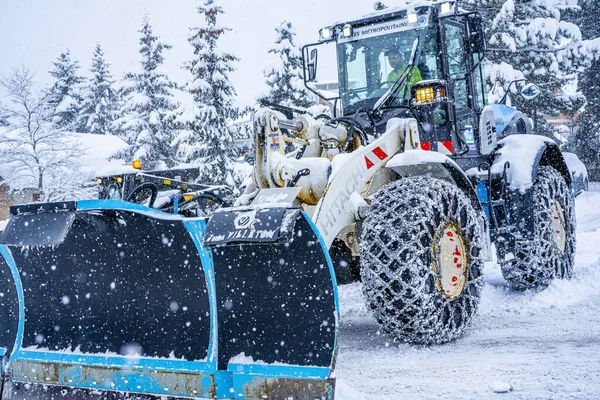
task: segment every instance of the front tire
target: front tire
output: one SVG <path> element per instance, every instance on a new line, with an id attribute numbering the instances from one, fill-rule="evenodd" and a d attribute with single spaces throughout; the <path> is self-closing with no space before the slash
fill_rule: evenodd
<path id="1" fill-rule="evenodd" d="M 461 335 L 470 323 L 477 310 L 482 287 L 483 215 L 475 210 L 469 198 L 456 186 L 440 180 L 424 177 L 410 177 L 392 183 L 380 189 L 376 194 L 364 223 L 361 238 L 361 275 L 367 304 L 384 330 L 396 339 L 416 344 L 426 344 L 447 342 Z"/>
<path id="2" fill-rule="evenodd" d="M 546 288 L 554 278 L 562 279 L 571 277 L 573 272 L 575 248 L 575 216 L 573 200 L 570 190 L 561 174 L 553 168 L 548 166 L 540 166 L 532 188 L 533 206 L 531 212 L 533 224 L 532 240 L 516 241 L 514 250 L 513 257 L 507 260 L 500 260 L 503 276 L 515 290 L 542 289 Z"/>

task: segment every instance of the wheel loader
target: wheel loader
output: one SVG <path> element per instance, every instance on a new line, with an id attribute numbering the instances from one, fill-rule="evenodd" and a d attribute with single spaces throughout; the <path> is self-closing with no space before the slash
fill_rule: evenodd
<path id="1" fill-rule="evenodd" d="M 319 42 L 303 47 L 304 76 L 307 87 L 322 96 L 311 83 L 316 79 L 318 46 L 336 46 L 339 88 L 333 117 L 277 106 L 259 110 L 254 117 L 255 161 L 253 180 L 232 206 L 193 212 L 176 206 L 187 191 L 181 183 L 172 190 L 155 188 L 133 175 L 135 196 L 102 189 L 103 199 L 12 207 L 10 221 L 0 237 L 1 308 L 2 398 L 94 398 L 333 399 L 335 395 L 335 365 L 340 325 L 338 283 L 361 280 L 366 301 L 383 330 L 396 340 L 418 344 L 441 344 L 462 336 L 476 314 L 483 284 L 482 267 L 494 248 L 504 276 L 515 290 L 543 289 L 554 279 L 571 277 L 574 262 L 575 226 L 570 173 L 555 142 L 532 134 L 529 119 L 505 104 L 487 105 L 483 67 L 485 44 L 480 15 L 459 9 L 454 2 L 438 2 L 407 9 L 388 9 L 357 20 L 322 28 Z M 523 97 L 534 97 L 540 89 L 527 83 L 520 89 Z M 392 66 L 387 56 L 392 53 L 403 55 L 403 66 Z M 167 193 L 167 200 L 154 205 L 155 191 Z"/>

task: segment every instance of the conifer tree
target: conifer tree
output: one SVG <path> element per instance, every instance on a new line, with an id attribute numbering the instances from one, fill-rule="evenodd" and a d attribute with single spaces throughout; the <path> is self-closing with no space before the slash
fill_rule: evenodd
<path id="1" fill-rule="evenodd" d="M 253 107 L 248 106 L 236 110 L 236 116 L 234 121 L 230 125 L 230 130 L 232 133 L 233 137 L 239 144 L 237 147 L 239 155 L 248 156 L 251 152 L 253 145 L 254 128 L 253 125 L 253 116 L 256 111 Z M 239 180 L 237 176 L 235 180 Z M 242 180 L 242 177 L 238 177 Z"/>
<path id="2" fill-rule="evenodd" d="M 120 116 L 115 122 L 115 127 L 124 137 L 126 141 L 130 146 L 122 157 L 126 159 L 140 159 L 145 169 L 157 169 L 175 166 L 176 157 L 171 143 L 175 135 L 175 127 L 173 123 L 174 111 L 177 107 L 177 103 L 173 96 L 172 91 L 176 86 L 161 69 L 164 60 L 163 51 L 170 49 L 170 45 L 160 42 L 158 37 L 154 35 L 147 16 L 145 15 L 142 27 L 139 31 L 141 35 L 140 39 L 141 69 L 126 74 L 121 89 L 122 105 L 119 111 Z"/>
<path id="3" fill-rule="evenodd" d="M 79 93 L 80 88 L 79 85 L 83 82 L 83 78 L 76 73 L 79 68 L 78 62 L 71 59 L 69 48 L 65 52 L 60 54 L 57 61 L 52 62 L 52 69 L 48 72 L 56 79 L 48 94 L 48 105 L 53 111 L 54 115 L 52 121 L 56 128 L 68 131 L 78 131 L 77 118 L 82 99 Z"/>
<path id="4" fill-rule="evenodd" d="M 117 94 L 111 86 L 113 82 L 111 73 L 109 71 L 110 64 L 105 61 L 103 51 L 99 43 L 97 44 L 93 55 L 91 68 L 92 78 L 88 80 L 83 92 L 83 101 L 78 120 L 80 126 L 85 126 L 85 132 L 101 134 L 112 134 L 113 130 L 112 125 L 115 118 L 115 111 L 117 107 Z"/>
<path id="5" fill-rule="evenodd" d="M 470 10 L 480 11 L 484 18 L 488 40 L 487 58 L 497 72 L 500 65 L 505 62 L 522 73 L 526 79 L 538 85 L 542 90 L 542 94 L 532 101 L 524 101 L 518 96 L 512 96 L 513 104 L 533 118 L 538 133 L 549 134 L 543 114 L 556 115 L 560 113 L 573 114 L 581 105 L 580 98 L 565 95 L 562 89 L 569 83 L 573 82 L 576 72 L 586 63 L 586 55 L 581 52 L 581 41 L 580 30 L 575 24 L 563 20 L 561 13 L 573 9 L 574 5 L 570 0 L 529 1 L 509 0 L 462 0 L 461 5 Z M 503 81 L 502 76 L 490 76 L 490 84 L 499 83 L 507 87 L 510 76 Z"/>
<path id="6" fill-rule="evenodd" d="M 302 69 L 302 60 L 300 51 L 296 46 L 294 42 L 296 33 L 291 23 L 287 21 L 283 21 L 275 30 L 277 34 L 274 47 L 268 52 L 277 55 L 279 59 L 264 70 L 264 74 L 266 82 L 270 89 L 268 95 L 260 100 L 282 105 L 297 107 L 308 107 L 316 103 L 311 97 L 303 86 Z"/>
<path id="7" fill-rule="evenodd" d="M 191 28 L 188 40 L 193 49 L 194 57 L 184 65 L 191 74 L 193 80 L 186 86 L 194 100 L 194 108 L 189 117 L 179 116 L 177 121 L 185 123 L 185 129 L 180 131 L 174 142 L 178 149 L 178 154 L 184 162 L 200 166 L 199 182 L 207 184 L 235 184 L 236 180 L 232 171 L 236 153 L 233 147 L 233 135 L 228 123 L 236 116 L 236 110 L 233 104 L 235 91 L 229 80 L 229 74 L 234 70 L 233 63 L 238 60 L 235 56 L 218 50 L 219 38 L 226 32 L 230 30 L 217 23 L 218 16 L 223 14 L 223 8 L 214 0 L 203 0 L 196 10 L 203 17 L 204 21 L 199 27 Z"/>
<path id="8" fill-rule="evenodd" d="M 571 138 L 570 148 L 575 152 L 584 163 L 596 167 L 600 166 L 600 59 L 597 48 L 595 58 L 591 60 L 590 65 L 579 74 L 578 88 L 585 97 L 587 101 L 585 108 L 578 120 L 578 130 L 575 136 Z M 579 25 L 584 40 L 600 42 L 600 10 L 596 0 L 580 0 L 581 11 L 575 18 L 575 22 Z"/>

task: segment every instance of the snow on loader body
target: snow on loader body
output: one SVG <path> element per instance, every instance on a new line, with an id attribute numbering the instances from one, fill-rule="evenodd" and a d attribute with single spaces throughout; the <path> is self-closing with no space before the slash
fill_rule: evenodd
<path id="1" fill-rule="evenodd" d="M 491 258 L 491 243 L 495 244 L 504 276 L 515 289 L 544 288 L 554 279 L 571 276 L 575 241 L 571 177 L 556 143 L 521 131 L 523 123 L 531 131 L 530 122 L 518 112 L 486 105 L 482 64 L 485 45 L 480 15 L 459 10 L 452 2 L 440 2 L 405 10 L 393 9 L 320 30 L 320 43 L 303 48 L 306 84 L 316 78 L 318 44 L 337 44 L 340 91 L 340 116 L 313 118 L 300 110 L 277 106 L 255 113 L 255 178 L 233 207 L 210 188 L 184 185 L 182 176 L 107 177 L 100 197 L 122 199 L 16 208 L 2 236 L 3 309 L 6 325 L 1 337 L 7 363 L 4 371 L 6 396 L 39 398 L 65 390 L 74 397 L 109 392 L 120 397 L 153 396 L 216 398 L 334 398 L 333 371 L 339 325 L 336 282 L 361 279 L 367 304 L 385 331 L 398 340 L 420 344 L 443 343 L 463 335 L 476 313 L 482 286 L 482 264 Z M 405 54 L 405 72 L 389 82 L 391 67 L 386 54 L 392 49 Z M 522 93 L 530 98 L 537 88 L 527 84 Z M 146 202 L 149 207 L 123 201 Z"/>

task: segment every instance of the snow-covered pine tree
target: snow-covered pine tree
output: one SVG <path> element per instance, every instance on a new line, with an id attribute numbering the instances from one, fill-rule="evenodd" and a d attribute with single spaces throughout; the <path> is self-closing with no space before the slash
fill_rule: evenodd
<path id="1" fill-rule="evenodd" d="M 42 201 L 57 201 L 88 196 L 87 190 L 89 186 L 86 181 L 91 182 L 93 177 L 87 177 L 80 172 L 80 159 L 84 153 L 82 146 L 71 137 L 68 132 L 57 128 L 52 122 L 54 110 L 48 103 L 49 97 L 47 92 L 36 91 L 33 79 L 35 74 L 28 68 L 13 69 L 11 74 L 0 79 L 0 85 L 6 90 L 8 105 L 0 104 L 0 114 L 6 117 L 7 127 L 0 130 L 0 158 L 8 174 L 4 177 L 11 190 L 22 190 L 28 188 L 36 188 L 42 195 Z"/>
<path id="2" fill-rule="evenodd" d="M 590 41 L 594 40 L 597 44 L 591 47 L 596 48 L 596 57 L 592 59 L 590 65 L 579 74 L 578 89 L 586 97 L 587 103 L 578 120 L 578 131 L 571 140 L 570 149 L 574 151 L 584 163 L 592 167 L 600 168 L 600 57 L 598 57 L 598 48 L 600 44 L 600 11 L 597 0 L 578 0 L 582 11 L 576 15 L 573 21 L 579 25 L 584 40 Z"/>
<path id="3" fill-rule="evenodd" d="M 573 98 L 563 93 L 564 86 L 572 82 L 579 68 L 585 63 L 586 55 L 581 52 L 581 32 L 575 24 L 565 21 L 561 17 L 561 12 L 577 8 L 572 0 L 525 1 L 516 0 L 462 0 L 461 4 L 464 8 L 481 11 L 487 24 L 486 28 L 488 39 L 488 60 L 492 63 L 491 70 L 498 71 L 501 64 L 505 63 L 522 72 L 525 78 L 536 84 L 544 91 L 534 101 L 524 101 L 518 96 L 512 96 L 513 103 L 534 119 L 538 133 L 551 135 L 542 114 L 556 115 L 560 113 L 573 114 L 581 104 L 578 97 Z M 490 84 L 499 83 L 507 86 L 509 78 L 499 76 L 489 76 Z"/>
<path id="4" fill-rule="evenodd" d="M 247 106 L 236 110 L 236 117 L 230 125 L 230 130 L 232 133 L 234 140 L 239 143 L 238 150 L 240 155 L 248 156 L 253 146 L 253 137 L 254 133 L 253 122 L 253 116 L 256 111 L 255 108 Z"/>
<path id="5" fill-rule="evenodd" d="M 181 130 L 174 141 L 178 154 L 183 161 L 200 167 L 200 174 L 198 181 L 205 184 L 225 184 L 234 185 L 238 183 L 232 171 L 236 152 L 233 146 L 233 136 L 228 123 L 237 115 L 233 102 L 236 92 L 229 80 L 229 74 L 234 70 L 233 63 L 239 59 L 233 55 L 218 50 L 218 39 L 230 29 L 216 23 L 219 15 L 225 13 L 215 0 L 204 0 L 197 8 L 198 13 L 203 17 L 204 21 L 199 27 L 190 28 L 189 42 L 193 49 L 194 57 L 183 66 L 192 74 L 192 81 L 188 83 L 187 88 L 194 98 L 194 108 L 187 114 L 178 116 L 178 122 L 185 124 L 185 129 Z"/>
<path id="6" fill-rule="evenodd" d="M 80 88 L 79 85 L 83 82 L 83 78 L 76 73 L 79 68 L 78 62 L 71 59 L 70 51 L 68 48 L 65 52 L 60 54 L 57 61 L 52 62 L 52 67 L 49 72 L 55 79 L 53 86 L 49 89 L 48 98 L 48 104 L 53 111 L 54 115 L 52 121 L 56 128 L 68 131 L 77 131 L 79 127 L 77 124 L 77 119 L 80 106 L 82 99 L 79 92 Z"/>
<path id="7" fill-rule="evenodd" d="M 270 53 L 278 56 L 278 60 L 270 64 L 264 71 L 265 80 L 270 89 L 266 97 L 259 100 L 287 106 L 298 107 L 309 107 L 316 104 L 316 102 L 303 86 L 302 69 L 302 60 L 300 51 L 296 46 L 294 42 L 296 33 L 291 22 L 283 21 L 275 29 L 277 36 L 274 47 L 269 50 Z"/>
<path id="8" fill-rule="evenodd" d="M 175 136 L 175 127 L 173 123 L 173 112 L 177 107 L 177 102 L 173 96 L 172 91 L 176 86 L 161 68 L 164 61 L 163 51 L 170 49 L 170 45 L 160 42 L 158 37 L 154 35 L 148 17 L 145 15 L 140 31 L 140 53 L 142 57 L 140 69 L 126 74 L 120 91 L 122 105 L 118 113 L 120 116 L 115 122 L 116 129 L 123 137 L 130 146 L 122 157 L 130 160 L 139 159 L 145 169 L 158 169 L 171 167 L 176 164 L 176 156 L 175 151 L 171 144 Z"/>
<path id="9" fill-rule="evenodd" d="M 91 68 L 92 78 L 88 80 L 83 91 L 83 100 L 81 109 L 78 118 L 78 125 L 85 127 L 85 132 L 101 134 L 112 134 L 113 130 L 112 125 L 115 118 L 115 111 L 117 108 L 117 94 L 111 86 L 113 82 L 111 73 L 109 71 L 110 64 L 105 61 L 103 51 L 99 43 L 97 44 L 93 55 Z"/>
<path id="10" fill-rule="evenodd" d="M 498 13 L 502 7 L 506 0 L 458 0 L 459 5 L 464 8 L 470 11 L 476 11 L 480 13 L 483 18 L 484 24 L 485 24 L 486 32 L 489 32 L 489 28 L 493 20 Z"/>

